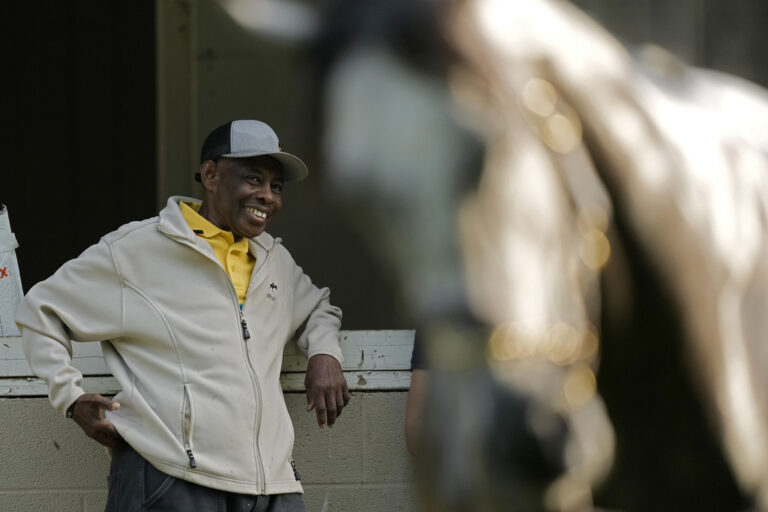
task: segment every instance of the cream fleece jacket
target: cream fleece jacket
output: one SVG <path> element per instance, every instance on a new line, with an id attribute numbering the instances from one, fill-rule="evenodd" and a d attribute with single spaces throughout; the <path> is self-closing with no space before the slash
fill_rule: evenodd
<path id="1" fill-rule="evenodd" d="M 309 356 L 326 353 L 342 361 L 339 339 L 341 311 L 329 303 L 329 290 L 316 288 L 279 241 L 265 232 L 248 242 L 256 263 L 241 314 L 235 289 L 208 244 L 192 232 L 179 211 L 178 202 L 199 200 L 173 196 L 157 217 L 121 226 L 30 290 L 17 311 L 16 321 L 23 336 L 24 350 L 33 371 L 48 382 L 50 402 L 62 413 L 82 394 L 82 374 L 71 365 L 72 342 L 101 341 L 105 361 L 123 389 L 115 398 L 122 408 L 106 415 L 126 441 L 162 472 L 204 486 L 236 493 L 259 494 L 303 492 L 292 465 L 293 429 L 279 382 L 284 345 L 299 331 L 298 347 Z"/>

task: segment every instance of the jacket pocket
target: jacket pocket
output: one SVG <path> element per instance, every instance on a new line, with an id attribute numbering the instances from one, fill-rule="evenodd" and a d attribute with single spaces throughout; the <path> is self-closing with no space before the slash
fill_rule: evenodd
<path id="1" fill-rule="evenodd" d="M 184 392 L 181 423 L 182 439 L 183 445 L 189 459 L 189 464 L 190 468 L 196 468 L 197 464 L 193 453 L 192 446 L 194 419 L 194 409 L 189 382 L 184 385 Z"/>

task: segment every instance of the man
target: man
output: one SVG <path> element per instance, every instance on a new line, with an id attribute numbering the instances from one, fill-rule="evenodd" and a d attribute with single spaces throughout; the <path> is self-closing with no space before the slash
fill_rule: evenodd
<path id="1" fill-rule="evenodd" d="M 242 120 L 226 123 L 209 134 L 202 147 L 200 171 L 195 178 L 202 183 L 203 201 L 173 196 L 157 217 L 125 225 L 62 266 L 52 277 L 32 288 L 20 306 L 16 318 L 24 340 L 24 350 L 33 371 L 49 383 L 49 398 L 56 409 L 74 419 L 88 435 L 113 451 L 107 510 L 240 511 L 304 511 L 299 476 L 292 458 L 293 430 L 279 383 L 283 346 L 299 331 L 298 346 L 309 358 L 306 378 L 308 410 L 315 409 L 319 426 L 332 425 L 350 398 L 340 363 L 339 332 L 341 311 L 329 303 L 329 290 L 316 288 L 279 241 L 264 231 L 282 207 L 284 183 L 305 179 L 308 170 L 299 158 L 281 151 L 275 132 L 262 121 Z M 123 389 L 113 400 L 82 390 L 82 374 L 71 363 L 71 341 L 101 341 L 105 361 Z"/>

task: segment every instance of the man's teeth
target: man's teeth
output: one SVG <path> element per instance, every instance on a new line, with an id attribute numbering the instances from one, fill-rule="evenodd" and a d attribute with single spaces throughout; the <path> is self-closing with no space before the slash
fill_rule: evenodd
<path id="1" fill-rule="evenodd" d="M 255 215 L 260 218 L 266 219 L 267 215 L 267 214 L 261 211 L 254 208 L 246 208 L 246 210 L 250 213 Z"/>

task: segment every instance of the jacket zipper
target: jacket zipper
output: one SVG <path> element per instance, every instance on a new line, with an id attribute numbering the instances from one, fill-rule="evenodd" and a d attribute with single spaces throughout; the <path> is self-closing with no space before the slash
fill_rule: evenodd
<path id="1" fill-rule="evenodd" d="M 256 411 L 255 424 L 254 447 L 254 454 L 257 465 L 260 481 L 261 492 L 264 493 L 266 489 L 266 477 L 261 459 L 258 443 L 261 420 L 262 408 L 262 396 L 257 374 L 252 362 L 249 348 L 247 342 L 251 337 L 243 311 L 238 302 L 236 291 L 233 284 L 231 288 L 235 298 L 235 304 L 238 310 L 244 346 L 246 353 L 246 357 L 256 398 Z M 264 265 L 268 265 L 272 250 L 267 250 Z"/>
<path id="2" fill-rule="evenodd" d="M 241 321 L 241 325 L 243 329 L 243 343 L 245 344 L 246 358 L 251 378 L 254 393 L 256 397 L 256 407 L 254 425 L 254 455 L 260 480 L 260 489 L 262 494 L 265 490 L 266 483 L 265 480 L 265 475 L 261 459 L 258 443 L 261 418 L 262 398 L 260 386 L 256 372 L 251 359 L 249 347 L 247 345 L 247 341 L 250 337 L 242 311 L 240 311 Z"/>
<path id="3" fill-rule="evenodd" d="M 242 329 L 243 339 L 246 341 L 250 339 L 250 334 L 247 327 L 247 323 L 245 319 L 241 308 L 240 310 L 240 321 Z"/>
<path id="4" fill-rule="evenodd" d="M 184 438 L 184 442 L 185 450 L 189 459 L 189 466 L 193 469 L 197 467 L 197 463 L 191 448 L 192 411 L 191 396 L 188 388 L 188 384 L 184 384 L 184 400 L 182 414 L 182 430 Z"/>
<path id="5" fill-rule="evenodd" d="M 197 466 L 197 464 L 190 446 L 188 442 L 186 445 L 186 451 L 189 458 L 189 462 L 190 468 L 195 469 Z"/>
<path id="6" fill-rule="evenodd" d="M 300 481 L 301 477 L 297 470 L 295 462 L 293 458 L 290 459 L 290 464 L 296 481 Z"/>

